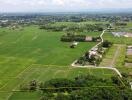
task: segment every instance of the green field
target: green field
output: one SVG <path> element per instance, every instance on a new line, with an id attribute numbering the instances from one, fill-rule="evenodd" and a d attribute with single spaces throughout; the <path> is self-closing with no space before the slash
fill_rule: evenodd
<path id="1" fill-rule="evenodd" d="M 104 57 L 102 62 L 101 62 L 100 66 L 109 66 L 118 68 L 123 67 L 124 67 L 124 63 L 126 51 L 126 45 L 120 44 L 114 44 L 108 51 Z"/>
<path id="2" fill-rule="evenodd" d="M 87 69 L 75 68 L 71 68 L 70 65 L 73 61 L 77 59 L 93 46 L 96 44 L 91 42 L 89 43 L 79 43 L 79 45 L 74 49 L 69 48 L 70 43 L 64 43 L 60 41 L 60 37 L 65 33 L 61 32 L 52 32 L 44 30 L 40 30 L 39 27 L 35 26 L 27 26 L 29 27 L 24 27 L 23 30 L 12 30 L 5 28 L 1 28 L 0 31 L 0 83 L 0 100 L 6 100 L 10 98 L 11 96 L 11 100 L 14 100 L 24 95 L 24 94 L 13 92 L 14 91 L 19 90 L 19 87 L 21 83 L 25 83 L 30 81 L 31 80 L 36 79 L 36 80 L 45 82 L 46 81 L 53 78 L 73 78 L 78 75 L 81 74 L 85 74 L 87 73 L 99 76 L 100 77 L 104 77 L 108 78 L 114 74 L 111 70 L 99 69 Z M 95 32 L 90 32 L 86 33 L 82 33 L 82 34 L 86 34 L 90 36 L 97 36 L 101 33 Z M 29 96 L 28 100 L 34 97 L 35 99 L 36 94 L 28 93 L 33 96 Z M 23 99 L 21 100 L 23 100 L 27 99 L 23 97 Z"/>
<path id="3" fill-rule="evenodd" d="M 38 81 L 46 82 L 44 81 L 55 78 L 68 78 L 70 79 L 75 77 L 76 76 L 83 74 L 88 74 L 95 75 L 102 78 L 102 77 L 105 78 L 109 78 L 114 75 L 114 72 L 110 70 L 104 69 L 93 69 L 77 68 L 71 68 L 65 67 L 65 68 L 53 66 L 44 66 L 38 65 L 34 65 L 28 68 L 28 69 L 18 76 L 21 80 L 22 82 L 18 84 L 17 85 L 13 90 L 17 90 L 19 89 L 19 85 L 22 83 L 26 83 L 30 81 L 31 80 L 36 79 Z M 20 100 L 24 100 L 31 99 L 36 100 L 40 98 L 41 93 L 35 92 L 29 92 L 27 96 L 26 93 L 20 92 L 14 92 L 14 93 L 10 98 L 10 100 L 17 100 L 19 98 L 23 98 Z M 108 84 L 108 86 L 111 86 L 111 84 Z"/>
<path id="4" fill-rule="evenodd" d="M 79 58 L 80 57 L 87 51 L 93 47 L 96 43 L 90 42 L 80 42 L 77 46 L 76 48 L 72 49 L 69 47 L 71 43 L 65 43 L 60 41 L 60 37 L 64 34 L 66 33 L 62 32 L 54 32 L 50 31 L 42 30 L 37 26 L 27 26 L 22 28 L 24 29 L 20 30 L 11 30 L 7 28 L 0 28 L 0 83 L 0 100 L 38 100 L 40 97 L 41 93 L 37 92 L 16 92 L 19 91 L 20 84 L 27 83 L 34 79 L 40 82 L 44 82 L 51 79 L 56 78 L 68 78 L 70 79 L 75 77 L 81 74 L 91 74 L 96 76 L 97 77 L 105 78 L 109 78 L 115 74 L 116 73 L 111 70 L 105 69 L 101 69 L 79 68 L 74 68 L 70 66 L 72 62 Z M 117 68 L 122 72 L 131 72 L 132 70 L 130 69 L 124 68 L 123 63 L 125 58 L 126 57 L 121 55 L 126 53 L 125 49 L 127 44 L 131 44 L 132 38 L 127 38 L 127 39 L 123 37 L 120 38 L 114 37 L 108 32 L 104 34 L 105 41 L 106 40 L 108 40 L 114 43 L 114 44 L 106 54 L 100 66 L 110 66 L 110 64 Z M 84 34 L 90 36 L 99 36 L 101 32 L 85 32 L 83 33 L 76 33 L 79 34 Z M 55 23 L 55 25 L 70 25 L 75 24 L 77 23 L 67 22 L 57 22 L 59 23 Z M 95 22 L 84 22 L 86 23 L 90 23 L 91 24 Z M 115 60 L 112 60 L 114 56 Z M 111 85 L 110 83 L 108 86 Z M 131 24 L 128 25 L 131 26 Z M 117 56 L 114 55 L 116 54 Z"/>

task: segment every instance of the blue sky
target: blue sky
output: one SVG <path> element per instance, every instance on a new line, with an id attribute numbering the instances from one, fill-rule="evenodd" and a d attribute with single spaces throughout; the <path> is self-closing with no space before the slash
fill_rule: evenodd
<path id="1" fill-rule="evenodd" d="M 97 9 L 112 8 L 117 8 L 115 9 L 122 8 L 132 8 L 132 0 L 0 0 L 0 12 L 34 12 L 38 11 L 43 12 L 57 12 L 74 11 L 80 11 L 93 9 Z"/>

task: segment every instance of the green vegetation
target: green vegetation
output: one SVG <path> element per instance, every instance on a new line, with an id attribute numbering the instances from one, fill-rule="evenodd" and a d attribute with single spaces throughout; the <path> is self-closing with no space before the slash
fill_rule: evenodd
<path id="1" fill-rule="evenodd" d="M 86 36 L 87 35 L 75 35 L 75 33 L 67 33 L 67 34 L 62 36 L 61 39 L 62 42 L 71 42 L 75 41 L 80 42 L 85 42 Z"/>
<path id="2" fill-rule="evenodd" d="M 104 69 L 100 70 L 101 69 L 89 69 L 71 68 L 69 67 L 72 62 L 81 56 L 88 50 L 96 44 L 92 42 L 88 43 L 79 43 L 76 49 L 70 49 L 69 47 L 69 43 L 64 43 L 60 41 L 60 37 L 65 33 L 61 32 L 49 32 L 45 30 L 40 30 L 39 27 L 35 26 L 27 26 L 22 28 L 24 29 L 22 30 L 11 30 L 6 28 L 2 28 L 0 29 L 0 33 L 2 34 L 0 38 L 0 86 L 0 98 L 1 100 L 9 98 L 12 95 L 16 95 L 17 93 L 13 94 L 12 91 L 15 90 L 19 90 L 19 86 L 23 83 L 28 82 L 35 79 L 43 82 L 53 78 L 72 78 L 82 73 L 88 73 L 92 74 L 96 76 L 96 75 L 100 74 L 100 77 L 107 77 L 112 76 L 113 73 L 110 70 L 107 76 L 103 72 L 108 71 Z M 84 33 L 82 34 L 92 35 L 96 35 L 101 33 L 95 32 L 89 32 L 88 33 Z M 18 94 L 17 98 L 22 95 L 20 92 L 20 95 Z M 37 95 L 33 94 L 33 97 Z"/>
<path id="3" fill-rule="evenodd" d="M 83 57 L 80 57 L 76 63 L 77 64 L 84 65 L 82 66 L 87 65 L 93 65 L 98 66 L 101 62 L 105 53 L 107 52 L 105 51 L 109 51 L 106 49 L 109 49 L 112 45 L 112 43 L 106 40 L 106 41 L 103 42 L 97 47 L 93 49 L 98 49 L 96 50 L 91 50 L 86 52 Z"/>
<path id="4" fill-rule="evenodd" d="M 63 97 L 67 97 L 65 99 L 67 100 L 82 99 L 86 98 L 90 100 L 93 100 L 93 98 L 97 98 L 100 100 L 105 100 L 106 98 L 110 98 L 114 99 L 118 98 L 122 98 L 123 100 L 127 98 L 130 99 L 132 98 L 130 91 L 129 93 L 130 90 L 124 87 L 124 82 L 122 85 L 122 81 L 124 81 L 126 77 L 122 77 L 124 78 L 124 80 L 120 79 L 119 81 L 119 77 L 115 76 L 114 76 L 109 79 L 102 78 L 98 78 L 92 75 L 86 74 L 85 75 L 81 74 L 73 79 L 68 79 L 62 78 L 52 79 L 44 83 L 42 82 L 38 82 L 34 80 L 28 83 L 26 86 L 30 88 L 24 89 L 24 91 L 42 91 L 43 94 L 42 95 L 41 100 L 45 100 L 46 98 L 55 100 L 57 99 L 61 100 Z M 127 82 L 125 82 L 126 87 L 127 87 L 129 83 Z M 92 95 L 92 94 L 96 94 L 97 95 Z M 56 93 L 56 95 L 53 94 Z M 116 90 L 115 88 L 116 86 Z M 22 90 L 23 92 L 23 89 Z M 46 94 L 48 95 L 45 95 Z M 106 95 L 107 94 L 109 95 Z"/>
<path id="5" fill-rule="evenodd" d="M 70 31 L 75 32 L 86 32 L 99 31 L 103 31 L 103 24 L 94 24 L 82 23 L 78 23 L 64 24 L 59 24 L 61 25 L 57 24 L 58 25 L 51 23 L 47 23 L 49 24 L 42 25 L 41 24 L 40 29 L 43 29 L 53 31 L 66 31 L 70 32 L 68 31 L 72 32 Z"/>
<path id="6" fill-rule="evenodd" d="M 131 99 L 131 91 L 127 88 L 130 88 L 127 83 L 132 80 L 130 73 L 132 72 L 132 68 L 127 68 L 123 65 L 126 60 L 127 62 L 131 61 L 131 57 L 125 57 L 126 51 L 126 45 L 131 45 L 132 38 L 118 37 L 114 37 L 111 33 L 111 31 L 120 31 L 124 30 L 130 32 L 131 32 L 132 22 L 119 23 L 115 23 L 114 29 L 110 30 L 105 33 L 103 38 L 109 41 L 104 41 L 103 44 L 98 47 L 98 57 L 92 56 L 90 60 L 88 51 L 94 46 L 99 38 L 98 37 L 101 33 L 103 29 L 105 29 L 110 26 L 110 23 L 107 21 L 111 19 L 110 17 L 106 22 L 107 17 L 103 17 L 101 21 L 94 21 L 99 19 L 93 19 L 81 18 L 69 16 L 68 18 L 62 17 L 62 19 L 62 21 L 58 22 L 61 18 L 61 17 L 50 17 L 48 16 L 45 20 L 33 22 L 29 22 L 20 23 L 16 26 L 9 26 L 12 24 L 3 25 L 1 26 L 5 28 L 0 28 L 0 100 L 30 100 L 49 99 L 61 100 L 65 98 L 66 100 L 83 99 L 96 99 L 100 100 L 107 99 L 115 99 L 120 98 L 120 100 Z M 111 67 L 111 66 L 115 67 L 124 74 L 122 80 L 118 77 L 114 71 L 107 69 L 81 68 L 74 68 L 69 65 L 79 58 L 80 56 L 79 62 L 83 65 L 88 65 L 90 61 L 90 63 L 94 65 L 96 62 L 96 65 Z M 42 89 L 45 88 L 59 88 L 67 86 L 68 88 L 59 90 L 51 91 L 48 93 Z M 70 35 L 70 40 L 68 36 L 68 38 L 68 42 L 63 42 L 59 40 L 67 38 L 64 34 L 69 32 L 77 33 L 74 35 Z M 79 42 L 75 49 L 68 48 L 70 44 L 71 46 L 71 41 L 79 41 Z M 92 42 L 83 42 L 86 36 L 92 37 Z M 85 89 L 68 89 L 70 88 L 78 87 L 80 86 Z M 74 22 L 62 22 L 66 20 Z M 85 52 L 85 57 L 80 57 L 84 54 Z M 80 76 L 88 74 L 90 76 Z M 103 61 L 100 57 L 104 57 Z M 21 25 L 20 29 L 17 27 Z M 108 48 L 110 49 L 104 49 L 104 47 Z M 40 82 L 42 87 L 40 89 Z M 87 60 L 88 62 L 83 62 Z M 93 97 L 93 93 L 95 94 Z M 112 46 L 111 41 L 113 44 Z"/>

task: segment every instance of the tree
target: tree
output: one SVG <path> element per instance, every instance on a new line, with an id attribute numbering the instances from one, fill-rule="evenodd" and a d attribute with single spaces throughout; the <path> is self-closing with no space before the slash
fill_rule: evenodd
<path id="1" fill-rule="evenodd" d="M 63 93 L 58 93 L 56 97 L 55 96 L 55 100 L 69 100 L 69 96 L 67 95 L 61 94 Z"/>
<path id="2" fill-rule="evenodd" d="M 121 84 L 121 83 L 117 76 L 112 76 L 114 77 L 111 77 L 112 82 L 118 86 L 122 85 Z"/>
<path id="3" fill-rule="evenodd" d="M 35 80 L 33 80 L 29 82 L 29 90 L 36 90 L 37 88 L 37 81 Z"/>
<path id="4" fill-rule="evenodd" d="M 112 44 L 112 43 L 107 40 L 105 40 L 102 44 L 103 47 L 108 48 L 113 45 Z"/>

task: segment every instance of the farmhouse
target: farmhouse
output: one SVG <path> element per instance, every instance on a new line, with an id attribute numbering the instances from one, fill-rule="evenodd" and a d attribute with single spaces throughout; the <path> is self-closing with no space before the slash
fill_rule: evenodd
<path id="1" fill-rule="evenodd" d="M 85 41 L 88 42 L 92 41 L 92 37 L 86 36 Z"/>
<path id="2" fill-rule="evenodd" d="M 97 53 L 96 51 L 89 51 L 89 59 L 93 54 L 94 56 L 98 54 Z"/>
<path id="3" fill-rule="evenodd" d="M 132 37 L 132 33 L 122 32 L 112 32 L 112 34 L 116 37 L 122 37 L 120 36 L 128 37 Z"/>
<path id="4" fill-rule="evenodd" d="M 101 58 L 102 58 L 102 54 L 101 56 L 97 51 L 98 48 L 95 48 L 89 51 L 89 58 L 91 58 L 91 56 L 95 56 Z"/>

